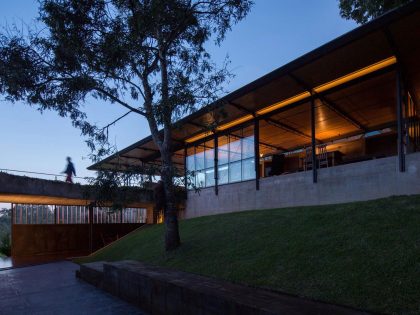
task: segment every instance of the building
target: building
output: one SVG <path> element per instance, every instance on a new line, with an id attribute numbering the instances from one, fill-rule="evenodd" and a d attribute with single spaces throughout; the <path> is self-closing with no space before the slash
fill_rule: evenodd
<path id="1" fill-rule="evenodd" d="M 420 10 L 420 1 L 414 1 L 374 20 L 312 51 L 235 91 L 216 102 L 180 120 L 173 130 L 173 161 L 179 168 L 194 171 L 194 183 L 202 189 L 199 194 L 189 189 L 185 210 L 179 216 L 190 217 L 225 212 L 304 205 L 327 204 L 371 199 L 394 195 L 420 193 Z M 89 170 L 116 169 L 123 171 L 146 163 L 159 163 L 159 151 L 150 136 L 91 166 Z M 208 125 L 217 125 L 215 129 L 209 131 Z"/>

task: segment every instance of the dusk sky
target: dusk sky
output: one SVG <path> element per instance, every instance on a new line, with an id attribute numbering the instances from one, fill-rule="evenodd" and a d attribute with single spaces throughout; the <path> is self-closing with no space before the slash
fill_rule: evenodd
<path id="1" fill-rule="evenodd" d="M 220 64 L 228 53 L 231 61 L 230 69 L 237 76 L 226 87 L 230 92 L 287 63 L 329 41 L 349 31 L 357 26 L 354 22 L 344 20 L 339 16 L 338 0 L 256 0 L 254 6 L 246 19 L 234 27 L 220 47 L 208 46 L 214 61 Z M 58 174 L 65 169 L 65 156 L 71 156 L 75 164 L 78 176 L 94 176 L 94 172 L 85 169 L 92 164 L 88 157 L 89 151 L 79 130 L 72 127 L 70 119 L 60 117 L 54 112 L 45 112 L 41 115 L 36 109 L 22 103 L 13 104 L 0 100 L 0 124 L 1 140 L 0 169 L 13 169 Z M 146 121 L 139 115 L 132 113 L 109 129 L 111 142 L 116 145 L 119 150 L 150 134 Z M 3 27 L 8 24 L 33 24 L 38 14 L 38 1 L 22 0 L 2 1 L 0 17 L 0 23 Z M 116 104 L 109 104 L 91 99 L 85 105 L 89 120 L 101 127 L 128 111 Z"/>

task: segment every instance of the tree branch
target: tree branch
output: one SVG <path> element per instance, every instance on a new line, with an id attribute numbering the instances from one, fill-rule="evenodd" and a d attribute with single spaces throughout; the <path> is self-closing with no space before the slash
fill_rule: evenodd
<path id="1" fill-rule="evenodd" d="M 105 95 L 115 102 L 118 103 L 123 106 L 130 110 L 147 118 L 147 117 L 146 113 L 135 108 L 122 101 L 121 100 L 110 93 L 103 89 L 98 87 L 94 87 L 93 89 Z"/>

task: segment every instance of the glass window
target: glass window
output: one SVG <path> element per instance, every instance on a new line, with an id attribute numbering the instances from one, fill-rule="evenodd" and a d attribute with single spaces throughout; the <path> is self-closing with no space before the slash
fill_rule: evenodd
<path id="1" fill-rule="evenodd" d="M 203 151 L 195 154 L 195 169 L 197 170 L 201 170 L 205 168 L 204 157 L 204 151 Z"/>
<path id="2" fill-rule="evenodd" d="M 211 169 L 206 169 L 205 171 L 206 187 L 214 186 L 215 182 L 214 175 L 214 168 L 209 168 Z"/>
<path id="3" fill-rule="evenodd" d="M 229 137 L 225 136 L 220 136 L 218 139 L 218 164 L 220 165 L 227 164 L 229 161 Z"/>
<path id="4" fill-rule="evenodd" d="M 235 161 L 237 162 L 230 163 L 229 166 L 229 182 L 234 182 L 241 181 L 241 161 Z"/>
<path id="5" fill-rule="evenodd" d="M 194 154 L 187 156 L 187 170 L 191 172 L 195 170 L 195 158 Z"/>
<path id="6" fill-rule="evenodd" d="M 198 170 L 197 170 L 195 174 L 195 184 L 196 186 L 201 188 L 205 187 L 205 175 L 204 171 Z"/>
<path id="7" fill-rule="evenodd" d="M 220 165 L 218 168 L 218 184 L 224 184 L 228 183 L 228 164 L 224 164 L 226 165 Z"/>
<path id="8" fill-rule="evenodd" d="M 229 156 L 229 160 L 230 162 L 239 161 L 241 158 L 241 141 L 240 139 L 236 139 L 232 137 L 231 140 L 229 148 L 230 149 L 229 151 L 230 155 Z"/>
<path id="9" fill-rule="evenodd" d="M 220 136 L 218 138 L 218 184 L 223 184 L 237 182 L 243 180 L 255 179 L 254 143 L 253 127 L 249 126 L 245 128 L 235 131 L 233 134 Z M 215 182 L 214 175 L 214 159 L 215 157 L 214 140 L 210 140 L 187 150 L 187 170 L 194 173 L 192 180 L 196 187 L 209 187 L 214 186 Z"/>
<path id="10" fill-rule="evenodd" d="M 253 158 L 254 156 L 254 138 L 252 135 L 251 137 L 247 137 L 242 139 L 242 159 Z"/>
<path id="11" fill-rule="evenodd" d="M 246 180 L 255 179 L 255 162 L 254 158 L 250 158 L 242 161 L 242 180 Z"/>
<path id="12" fill-rule="evenodd" d="M 205 167 L 208 168 L 214 167 L 214 149 L 206 149 L 205 154 Z"/>

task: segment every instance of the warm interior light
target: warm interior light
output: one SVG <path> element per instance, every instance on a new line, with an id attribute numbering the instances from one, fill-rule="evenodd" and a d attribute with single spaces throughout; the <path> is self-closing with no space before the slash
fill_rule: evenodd
<path id="1" fill-rule="evenodd" d="M 247 121 L 253 119 L 253 116 L 251 115 L 247 115 L 245 116 L 244 116 L 231 122 L 221 125 L 216 128 L 218 130 L 223 130 L 227 129 L 231 127 Z"/>
<path id="2" fill-rule="evenodd" d="M 287 99 L 269 106 L 258 111 L 257 110 L 257 115 L 262 115 L 266 113 L 270 112 L 277 109 L 288 105 L 301 100 L 310 96 L 311 95 L 310 92 L 304 92 L 300 94 L 299 94 Z"/>
<path id="3" fill-rule="evenodd" d="M 337 86 L 358 78 L 366 75 L 389 66 L 395 64 L 397 61 L 395 56 L 393 56 L 388 58 L 366 67 L 346 75 L 334 80 L 321 85 L 312 89 L 317 93 L 322 92 Z"/>
<path id="4" fill-rule="evenodd" d="M 316 93 L 320 93 L 350 81 L 366 75 L 389 66 L 394 64 L 398 61 L 395 56 L 392 56 L 383 60 L 361 69 L 341 77 L 318 86 L 312 90 Z M 262 115 L 286 106 L 304 99 L 310 97 L 311 93 L 307 91 L 274 104 L 259 110 L 256 113 L 256 115 Z M 246 115 L 242 117 L 225 124 L 221 125 L 216 128 L 217 131 L 221 131 L 237 125 L 250 120 L 254 117 L 251 115 Z M 205 132 L 184 140 L 188 143 L 194 142 L 198 140 L 213 134 L 212 132 Z"/>
<path id="5" fill-rule="evenodd" d="M 210 131 L 208 131 L 203 133 L 202 133 L 187 139 L 185 141 L 188 143 L 194 142 L 201 139 L 206 137 L 214 133 Z"/>

